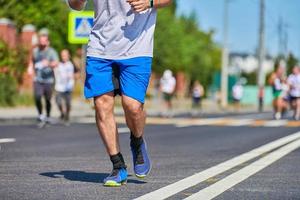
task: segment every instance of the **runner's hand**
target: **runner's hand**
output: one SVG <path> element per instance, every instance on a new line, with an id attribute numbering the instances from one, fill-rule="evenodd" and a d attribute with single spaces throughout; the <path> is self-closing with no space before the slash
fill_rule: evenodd
<path id="1" fill-rule="evenodd" d="M 150 5 L 149 0 L 127 0 L 127 1 L 131 6 L 133 10 L 137 12 L 141 12 L 146 10 L 150 8 Z"/>
<path id="2" fill-rule="evenodd" d="M 42 60 L 42 64 L 44 67 L 48 67 L 50 63 L 49 62 L 47 59 L 43 59 L 45 60 Z"/>

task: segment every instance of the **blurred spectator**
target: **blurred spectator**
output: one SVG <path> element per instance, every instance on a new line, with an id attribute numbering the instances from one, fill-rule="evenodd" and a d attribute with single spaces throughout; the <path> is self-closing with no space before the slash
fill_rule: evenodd
<path id="1" fill-rule="evenodd" d="M 74 78 L 75 70 L 74 66 L 70 60 L 70 54 L 68 50 L 65 49 L 61 51 L 61 61 L 56 69 L 55 70 L 54 69 L 56 82 L 55 81 L 56 98 L 56 102 L 60 112 L 60 119 L 64 121 L 67 124 L 69 120 L 69 116 L 71 108 L 71 98 L 74 85 Z"/>
<path id="2" fill-rule="evenodd" d="M 239 80 L 232 88 L 232 95 L 233 99 L 236 112 L 239 112 L 240 110 L 240 101 L 242 100 L 243 96 L 243 87 L 241 83 L 240 82 Z"/>
<path id="3" fill-rule="evenodd" d="M 277 120 L 282 118 L 282 113 L 285 107 L 285 104 L 282 93 L 283 91 L 284 75 L 285 69 L 283 66 L 279 66 L 276 70 L 276 71 L 272 73 L 269 79 L 269 83 L 272 87 L 273 93 L 273 102 L 274 114 L 274 118 L 277 119 Z"/>
<path id="4" fill-rule="evenodd" d="M 39 32 L 38 39 L 38 46 L 33 50 L 32 59 L 29 64 L 28 70 L 29 74 L 34 75 L 34 94 L 35 104 L 39 115 L 38 118 L 41 126 L 45 124 L 50 117 L 51 109 L 51 100 L 53 89 L 54 81 L 54 75 L 53 68 L 57 67 L 59 59 L 56 51 L 51 47 L 50 48 L 50 43 L 48 35 L 48 30 L 43 29 Z M 45 99 L 46 105 L 46 117 L 43 113 L 42 97 L 46 98 Z"/>
<path id="5" fill-rule="evenodd" d="M 290 87 L 290 96 L 292 104 L 292 107 L 294 111 L 294 118 L 295 120 L 299 120 L 300 118 L 300 70 L 299 66 L 295 66 L 291 75 L 290 74 L 287 81 Z"/>
<path id="6" fill-rule="evenodd" d="M 161 91 L 163 94 L 163 96 L 167 110 L 168 113 L 169 111 L 169 115 L 171 114 L 172 104 L 172 100 L 175 90 L 176 84 L 176 80 L 173 76 L 173 74 L 171 70 L 165 70 L 161 79 L 160 80 L 160 87 Z"/>
<path id="7" fill-rule="evenodd" d="M 197 80 L 196 80 L 193 85 L 192 90 L 192 108 L 196 108 L 196 109 L 200 108 L 201 110 L 201 104 L 202 98 L 204 95 L 204 89 L 200 82 Z"/>

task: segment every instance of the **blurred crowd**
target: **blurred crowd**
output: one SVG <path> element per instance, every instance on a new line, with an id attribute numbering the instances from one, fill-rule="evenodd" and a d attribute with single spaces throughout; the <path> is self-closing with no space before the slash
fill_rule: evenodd
<path id="1" fill-rule="evenodd" d="M 272 87 L 273 93 L 273 100 L 274 118 L 278 120 L 282 118 L 285 113 L 290 109 L 294 110 L 293 111 L 293 116 L 294 120 L 299 120 L 300 118 L 300 66 L 294 66 L 294 67 L 291 74 L 287 75 L 286 74 L 285 72 L 286 70 L 284 66 L 279 66 L 271 75 L 269 78 L 269 83 Z"/>
<path id="2" fill-rule="evenodd" d="M 38 43 L 37 47 L 33 49 L 31 61 L 28 68 L 28 73 L 34 77 L 34 97 L 35 103 L 38 113 L 38 121 L 42 127 L 49 122 L 51 116 L 52 104 L 52 97 L 55 96 L 55 101 L 60 113 L 60 119 L 64 124 L 69 124 L 72 94 L 74 87 L 75 80 L 80 77 L 81 59 L 81 51 L 76 53 L 80 56 L 75 56 L 72 60 L 69 50 L 64 49 L 58 54 L 56 50 L 50 46 L 50 41 L 47 31 L 41 30 L 38 35 Z M 273 93 L 273 99 L 274 119 L 280 120 L 288 110 L 293 109 L 293 117 L 296 121 L 300 119 L 300 66 L 295 66 L 290 74 L 286 75 L 286 68 L 280 65 L 270 76 L 268 82 L 271 85 Z M 176 79 L 171 70 L 166 69 L 157 84 L 158 92 L 162 94 L 165 110 L 162 116 L 171 117 L 173 106 L 172 101 L 175 95 L 176 87 Z M 201 110 L 202 105 L 202 101 L 205 95 L 205 91 L 203 86 L 198 79 L 192 82 L 189 94 L 192 102 L 192 111 L 197 112 Z M 238 80 L 231 89 L 231 94 L 236 113 L 240 110 L 240 102 L 243 97 L 243 84 Z M 260 90 L 259 97 L 263 97 L 263 90 Z"/>
<path id="3" fill-rule="evenodd" d="M 36 106 L 38 113 L 38 118 L 39 126 L 43 127 L 45 125 L 50 122 L 51 117 L 52 103 L 52 99 L 53 93 L 55 96 L 55 101 L 60 112 L 60 119 L 64 124 L 68 125 L 70 116 L 71 106 L 72 92 L 74 88 L 75 79 L 79 78 L 79 68 L 75 67 L 76 63 L 76 58 L 74 64 L 71 60 L 71 58 L 69 50 L 65 49 L 61 51 L 59 56 L 55 49 L 50 46 L 50 42 L 47 30 L 41 30 L 38 35 L 38 45 L 33 49 L 32 56 L 31 60 L 28 67 L 28 73 L 33 76 L 34 83 L 33 84 L 35 106 Z"/>

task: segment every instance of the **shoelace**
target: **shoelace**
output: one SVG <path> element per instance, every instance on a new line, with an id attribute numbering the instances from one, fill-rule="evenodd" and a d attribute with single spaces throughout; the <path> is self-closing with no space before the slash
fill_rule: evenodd
<path id="1" fill-rule="evenodd" d="M 135 147 L 136 157 L 136 164 L 144 164 L 143 154 L 142 153 L 141 146 L 137 147 Z"/>
<path id="2" fill-rule="evenodd" d="M 117 176 L 119 171 L 119 169 L 113 169 L 110 175 L 111 176 Z"/>

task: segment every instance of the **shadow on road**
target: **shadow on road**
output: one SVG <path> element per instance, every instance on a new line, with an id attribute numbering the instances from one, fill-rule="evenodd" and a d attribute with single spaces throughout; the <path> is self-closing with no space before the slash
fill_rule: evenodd
<path id="1" fill-rule="evenodd" d="M 46 172 L 38 174 L 40 175 L 52 178 L 64 178 L 71 181 L 87 182 L 92 183 L 103 183 L 103 179 L 105 178 L 110 174 L 106 173 L 93 173 L 81 171 L 77 171 L 65 170 L 66 171 L 54 172 Z M 140 184 L 144 184 L 148 182 L 138 180 L 130 179 L 129 180 L 128 178 L 127 183 Z M 130 174 L 129 177 L 131 176 Z"/>

